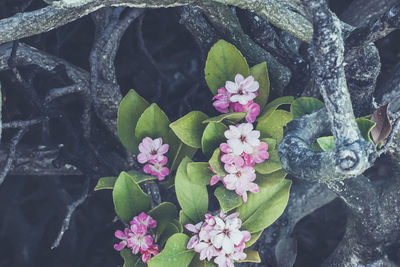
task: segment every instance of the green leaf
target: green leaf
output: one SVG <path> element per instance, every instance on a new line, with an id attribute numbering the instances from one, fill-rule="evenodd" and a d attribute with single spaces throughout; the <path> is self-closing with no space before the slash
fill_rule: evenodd
<path id="1" fill-rule="evenodd" d="M 165 143 L 169 136 L 169 130 L 168 126 L 170 121 L 163 111 L 159 108 L 157 104 L 153 103 L 146 109 L 140 117 L 137 123 L 135 130 L 135 135 L 137 139 L 141 141 L 145 137 L 150 137 L 153 139 L 161 137 L 163 138 L 163 143 Z"/>
<path id="2" fill-rule="evenodd" d="M 332 136 L 326 136 L 324 137 L 320 137 L 316 140 L 320 148 L 324 151 L 329 151 L 333 150 L 334 146 L 334 137 Z"/>
<path id="3" fill-rule="evenodd" d="M 137 94 L 135 90 L 130 90 L 122 100 L 119 107 L 118 111 L 117 122 L 117 131 L 121 142 L 125 147 L 128 151 L 136 155 L 138 152 L 138 146 L 141 141 L 135 137 L 135 128 L 138 120 L 141 115 L 144 111 L 149 105 L 147 101 Z"/>
<path id="4" fill-rule="evenodd" d="M 221 115 L 209 118 L 203 121 L 203 123 L 207 123 L 216 122 L 214 123 L 223 122 L 228 124 L 235 124 L 240 121 L 246 117 L 246 112 L 231 112 L 233 113 L 228 113 Z"/>
<path id="5" fill-rule="evenodd" d="M 275 139 L 273 138 L 261 138 L 260 140 L 267 143 L 268 145 L 268 152 L 276 149 L 276 145 L 277 143 Z"/>
<path id="6" fill-rule="evenodd" d="M 206 162 L 191 162 L 187 164 L 187 173 L 190 181 L 198 185 L 208 185 L 210 182 L 211 177 L 215 174 L 208 168 L 210 163 Z"/>
<path id="7" fill-rule="evenodd" d="M 168 222 L 168 223 L 165 229 L 157 242 L 159 246 L 163 246 L 171 236 L 177 233 L 179 233 L 181 232 L 178 226 L 172 221 L 173 222 Z"/>
<path id="8" fill-rule="evenodd" d="M 240 206 L 237 210 L 240 214 L 239 217 L 243 220 L 242 229 L 247 230 L 251 233 L 255 233 L 260 231 L 271 225 L 274 222 L 280 217 L 287 205 L 291 183 L 291 180 L 285 180 L 276 186 L 272 187 L 260 187 L 260 191 L 255 194 L 250 194 L 247 202 Z"/>
<path id="9" fill-rule="evenodd" d="M 131 250 L 129 249 L 124 249 L 120 251 L 120 254 L 123 259 L 124 259 L 124 263 L 123 267 L 146 267 L 146 264 L 144 264 L 139 256 L 133 254 Z"/>
<path id="10" fill-rule="evenodd" d="M 270 84 L 266 62 L 262 62 L 254 66 L 250 69 L 250 73 L 255 79 L 259 84 L 258 95 L 254 100 L 255 103 L 259 104 L 261 110 L 263 109 L 267 102 L 270 90 Z"/>
<path id="11" fill-rule="evenodd" d="M 281 163 L 277 154 L 277 150 L 273 150 L 268 152 L 269 154 L 269 158 L 263 162 L 254 165 L 254 168 L 258 173 L 263 174 L 269 174 L 281 169 L 282 167 Z"/>
<path id="12" fill-rule="evenodd" d="M 226 213 L 238 207 L 243 204 L 242 198 L 237 194 L 233 191 L 227 189 L 223 186 L 221 185 L 215 190 L 214 194 L 218 200 L 221 208 Z"/>
<path id="13" fill-rule="evenodd" d="M 147 265 L 150 267 L 164 267 L 168 266 L 185 267 L 189 266 L 190 263 L 195 254 L 194 250 L 188 250 L 186 247 L 189 238 L 186 234 L 178 233 L 170 237 L 167 242 L 162 252 L 149 260 Z"/>
<path id="14" fill-rule="evenodd" d="M 170 169 L 171 171 L 176 170 L 183 158 L 187 157 L 191 159 L 195 154 L 197 150 L 197 148 L 191 147 L 186 145 L 181 141 L 179 139 L 171 129 L 169 132 L 170 147 L 169 150 L 169 159 Z"/>
<path id="15" fill-rule="evenodd" d="M 263 174 L 257 173 L 256 176 L 257 178 L 256 182 L 259 186 L 264 187 L 272 186 L 272 187 L 277 185 L 283 181 L 287 174 L 287 173 L 280 169 L 280 170 L 267 174 Z"/>
<path id="16" fill-rule="evenodd" d="M 220 156 L 221 152 L 219 148 L 217 148 L 214 152 L 212 156 L 209 161 L 210 166 L 213 168 L 214 172 L 220 176 L 225 176 L 226 174 L 224 167 L 221 161 L 220 160 Z"/>
<path id="17" fill-rule="evenodd" d="M 363 118 L 358 118 L 357 120 L 356 118 L 357 125 L 364 139 L 369 142 L 374 143 L 372 139 L 371 138 L 371 130 L 375 127 L 376 123 L 376 122 Z"/>
<path id="18" fill-rule="evenodd" d="M 251 238 L 247 243 L 246 241 L 245 246 L 246 248 L 252 246 L 259 238 L 263 232 L 263 231 L 263 230 L 256 233 L 251 234 Z"/>
<path id="19" fill-rule="evenodd" d="M 261 135 L 262 138 L 267 137 L 276 139 L 277 143 L 278 143 L 282 140 L 283 136 L 283 128 L 286 124 L 292 120 L 292 117 L 290 113 L 284 110 L 275 110 L 268 118 L 258 122 L 256 129 L 260 131 Z"/>
<path id="20" fill-rule="evenodd" d="M 144 173 L 140 171 L 135 170 L 131 170 L 127 172 L 133 179 L 136 183 L 141 183 L 143 182 L 157 179 L 157 178 Z"/>
<path id="21" fill-rule="evenodd" d="M 189 266 L 190 267 L 216 267 L 217 265 L 212 262 L 209 262 L 205 260 L 200 261 L 199 256 L 201 255 L 196 253 L 196 254 L 193 259 Z"/>
<path id="22" fill-rule="evenodd" d="M 178 217 L 178 212 L 176 206 L 172 203 L 168 202 L 164 202 L 155 207 L 147 213 L 157 221 L 157 225 L 155 238 L 155 242 L 157 242 L 158 237 L 162 234 L 165 229 L 172 220 Z"/>
<path id="23" fill-rule="evenodd" d="M 274 100 L 267 104 L 263 110 L 262 111 L 260 115 L 257 119 L 258 122 L 262 122 L 262 121 L 267 119 L 275 110 L 282 105 L 286 104 L 290 104 L 294 101 L 294 97 L 292 96 L 284 96 L 286 97 L 281 97 Z"/>
<path id="24" fill-rule="evenodd" d="M 219 122 L 218 123 L 210 122 L 206 127 L 203 133 L 201 141 L 202 148 L 203 154 L 210 158 L 215 149 L 219 147 L 220 143 L 221 143 L 227 140 L 226 139 L 224 135 L 224 132 L 229 128 L 223 124 Z"/>
<path id="25" fill-rule="evenodd" d="M 261 263 L 261 260 L 259 255 L 257 251 L 249 249 L 245 249 L 244 252 L 247 256 L 245 260 L 240 260 L 236 262 L 248 262 Z"/>
<path id="26" fill-rule="evenodd" d="M 209 117 L 201 111 L 192 111 L 176 121 L 170 124 L 170 127 L 181 141 L 187 145 L 192 147 L 199 148 L 201 147 L 201 139 L 205 126 L 201 123 Z"/>
<path id="27" fill-rule="evenodd" d="M 208 54 L 207 60 L 205 66 L 205 76 L 206 82 L 211 91 L 214 95 L 217 94 L 217 89 L 225 86 L 226 81 L 234 81 L 235 74 L 242 74 L 245 78 L 249 76 L 250 72 L 249 67 L 246 60 L 238 49 L 233 45 L 229 43 L 224 40 L 218 40 L 211 48 Z"/>
<path id="28" fill-rule="evenodd" d="M 96 191 L 106 189 L 113 189 L 115 182 L 117 178 L 115 177 L 103 177 L 99 179 L 97 184 L 94 189 L 94 191 Z"/>
<path id="29" fill-rule="evenodd" d="M 139 186 L 129 174 L 122 171 L 115 183 L 113 190 L 113 199 L 115 210 L 118 216 L 125 222 L 129 222 L 132 218 L 140 213 L 140 212 L 149 210 L 151 206 L 150 197 L 146 194 L 143 191 Z"/>
<path id="30" fill-rule="evenodd" d="M 189 218 L 190 217 L 186 215 L 183 210 L 180 210 L 179 213 L 179 223 L 183 226 L 187 224 L 191 224 L 195 223 Z"/>
<path id="31" fill-rule="evenodd" d="M 205 185 L 201 185 L 193 184 L 189 178 L 187 172 L 187 164 L 192 161 L 188 158 L 184 158 L 180 164 L 177 171 L 175 179 L 175 189 L 177 198 L 180 205 L 185 214 L 191 218 L 194 222 L 198 222 L 204 219 L 204 215 L 207 211 L 208 207 L 208 194 L 207 189 Z"/>
<path id="32" fill-rule="evenodd" d="M 292 115 L 294 119 L 296 119 L 302 117 L 303 115 L 310 114 L 320 109 L 324 106 L 323 102 L 315 98 L 311 97 L 300 97 L 296 99 L 295 99 L 291 105 L 290 108 L 290 112 Z"/>

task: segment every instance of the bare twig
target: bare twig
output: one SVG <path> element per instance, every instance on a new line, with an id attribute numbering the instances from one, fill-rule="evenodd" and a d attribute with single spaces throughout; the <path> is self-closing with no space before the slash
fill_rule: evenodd
<path id="1" fill-rule="evenodd" d="M 16 154 L 16 148 L 18 144 L 27 130 L 27 128 L 23 128 L 19 130 L 18 130 L 17 134 L 12 138 L 9 147 L 9 152 L 6 160 L 5 161 L 1 171 L 0 172 L 0 185 L 4 182 L 5 178 L 10 170 L 11 170 Z"/>

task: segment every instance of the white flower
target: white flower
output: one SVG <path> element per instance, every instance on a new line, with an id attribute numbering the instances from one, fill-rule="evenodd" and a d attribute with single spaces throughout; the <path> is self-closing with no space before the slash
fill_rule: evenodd
<path id="1" fill-rule="evenodd" d="M 241 123 L 238 127 L 231 125 L 229 126 L 229 130 L 226 130 L 224 134 L 227 139 L 227 142 L 230 147 L 235 155 L 240 155 L 244 152 L 248 154 L 252 154 L 255 146 L 256 148 L 260 143 L 259 136 L 260 138 L 260 132 L 256 130 L 253 130 L 253 125 L 250 123 Z"/>
<path id="2" fill-rule="evenodd" d="M 241 74 L 237 74 L 235 77 L 235 82 L 230 81 L 226 81 L 225 87 L 228 92 L 232 94 L 231 95 L 228 99 L 232 102 L 238 102 L 243 105 L 245 105 L 250 101 L 254 99 L 257 95 L 256 91 L 257 91 L 259 87 L 259 83 L 256 81 L 254 81 L 254 77 L 250 76 L 245 79 L 244 78 Z"/>

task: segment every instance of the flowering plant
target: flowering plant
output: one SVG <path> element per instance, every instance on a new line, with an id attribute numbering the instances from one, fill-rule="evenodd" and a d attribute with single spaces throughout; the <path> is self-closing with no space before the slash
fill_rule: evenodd
<path id="1" fill-rule="evenodd" d="M 127 150 L 135 155 L 140 168 L 136 170 L 124 171 L 117 177 L 102 177 L 94 190 L 111 189 L 116 213 L 125 225 L 125 230 L 116 230 L 115 235 L 118 240 L 114 247 L 124 259 L 126 267 L 137 266 L 233 266 L 235 262 L 251 261 L 260 262 L 259 254 L 250 248 L 266 228 L 279 218 L 287 204 L 291 182 L 287 179 L 277 155 L 276 145 L 283 139 L 283 128 L 293 117 L 303 115 L 321 107 L 320 102 L 306 98 L 280 97 L 267 104 L 269 93 L 269 82 L 266 62 L 262 62 L 250 68 L 242 54 L 231 44 L 221 39 L 210 49 L 205 68 L 205 79 L 214 97 L 210 100 L 220 115 L 211 117 L 200 111 L 193 111 L 171 123 L 166 115 L 155 103 L 150 104 L 133 90 L 129 91 L 120 104 L 117 123 L 120 140 Z M 175 194 L 162 194 L 168 201 L 155 206 L 148 194 L 143 191 L 142 185 L 156 183 L 161 189 Z M 283 105 L 290 105 L 290 112 L 279 108 Z M 193 157 L 207 161 L 192 161 Z M 216 197 L 216 201 L 212 201 L 211 194 Z"/>

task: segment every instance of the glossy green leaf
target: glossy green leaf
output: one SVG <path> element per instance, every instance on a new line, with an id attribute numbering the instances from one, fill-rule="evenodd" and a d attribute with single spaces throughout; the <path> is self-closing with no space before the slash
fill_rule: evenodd
<path id="1" fill-rule="evenodd" d="M 216 267 L 217 265 L 215 263 L 204 260 L 200 261 L 200 257 L 199 259 L 200 254 L 197 254 L 197 252 L 193 258 L 192 262 L 190 263 L 189 267 Z"/>
<path id="2" fill-rule="evenodd" d="M 270 90 L 270 84 L 266 62 L 262 62 L 254 66 L 250 69 L 250 73 L 259 84 L 258 95 L 254 100 L 255 103 L 259 104 L 261 110 L 263 109 L 267 102 Z"/>
<path id="3" fill-rule="evenodd" d="M 169 130 L 168 126 L 170 121 L 163 111 L 159 108 L 157 104 L 153 103 L 146 109 L 140 117 L 137 123 L 135 130 L 135 135 L 137 139 L 141 141 L 145 137 L 150 137 L 153 139 L 161 137 L 163 138 L 163 143 L 166 143 L 166 140 L 169 136 Z"/>
<path id="4" fill-rule="evenodd" d="M 124 261 L 123 267 L 146 267 L 146 263 L 145 265 L 142 260 L 138 255 L 134 255 L 130 249 L 124 248 L 126 249 L 121 250 L 120 253 L 121 257 L 125 260 Z"/>
<path id="5" fill-rule="evenodd" d="M 187 172 L 189 180 L 195 184 L 202 185 L 208 185 L 210 182 L 211 177 L 215 174 L 208 168 L 210 163 L 206 162 L 191 162 L 187 164 Z"/>
<path id="6" fill-rule="evenodd" d="M 187 224 L 191 224 L 195 223 L 182 211 L 184 210 L 180 210 L 179 213 L 179 223 L 183 226 Z"/>
<path id="7" fill-rule="evenodd" d="M 205 126 L 202 122 L 209 117 L 201 111 L 192 111 L 176 121 L 170 124 L 170 127 L 181 141 L 187 145 L 192 147 L 199 148 L 201 147 L 201 139 Z"/>
<path id="8" fill-rule="evenodd" d="M 286 97 L 281 97 L 274 100 L 267 104 L 263 110 L 262 111 L 260 115 L 257 119 L 258 122 L 265 120 L 276 110 L 282 105 L 289 104 L 290 104 L 294 101 L 294 97 L 292 96 L 284 96 Z"/>
<path id="9" fill-rule="evenodd" d="M 268 152 L 269 154 L 269 158 L 263 162 L 254 165 L 254 168 L 258 173 L 263 174 L 269 174 L 281 169 L 282 167 L 281 163 L 277 154 L 277 150 L 273 150 Z"/>
<path id="10" fill-rule="evenodd" d="M 94 189 L 94 191 L 102 190 L 107 189 L 113 189 L 115 182 L 117 178 L 115 177 L 103 177 L 99 179 L 97 184 Z"/>
<path id="11" fill-rule="evenodd" d="M 187 250 L 186 246 L 190 238 L 186 235 L 181 233 L 177 233 L 170 237 L 161 253 L 154 257 L 148 261 L 148 267 L 164 267 L 168 266 L 185 267 L 189 266 L 190 263 L 195 254 L 194 250 Z"/>
<path id="12" fill-rule="evenodd" d="M 334 146 L 334 137 L 332 136 L 326 136 L 324 137 L 320 137 L 316 139 L 317 143 L 322 150 L 325 151 L 329 151 L 333 150 Z"/>
<path id="13" fill-rule="evenodd" d="M 209 118 L 203 121 L 203 123 L 209 123 L 213 122 L 217 123 L 219 122 L 223 122 L 229 125 L 231 124 L 235 124 L 240 121 L 246 117 L 246 112 L 231 112 L 233 113 L 228 113 L 214 117 Z"/>
<path id="14" fill-rule="evenodd" d="M 224 133 L 228 128 L 227 126 L 220 122 L 215 123 L 211 121 L 206 127 L 203 133 L 201 141 L 202 148 L 203 154 L 210 158 L 215 149 L 219 147 L 220 144 L 226 140 Z"/>
<path id="15" fill-rule="evenodd" d="M 255 233 L 264 229 L 273 223 L 280 217 L 287 205 L 291 184 L 291 180 L 285 180 L 276 186 L 272 187 L 260 187 L 260 191 L 256 194 L 249 194 L 247 202 L 240 206 L 237 210 L 240 214 L 239 216 L 243 221 L 241 229 L 247 230 L 251 233 Z"/>
<path id="16" fill-rule="evenodd" d="M 252 234 L 251 233 L 251 238 L 247 243 L 246 241 L 245 246 L 246 248 L 252 246 L 260 237 L 263 232 L 263 230 Z"/>
<path id="17" fill-rule="evenodd" d="M 256 176 L 256 182 L 259 186 L 264 187 L 272 187 L 277 185 L 283 181 L 287 174 L 287 173 L 281 169 L 274 172 L 267 174 L 263 174 L 257 173 Z"/>
<path id="18" fill-rule="evenodd" d="M 290 108 L 290 112 L 292 115 L 294 119 L 302 117 L 303 115 L 310 114 L 320 109 L 324 106 L 323 102 L 315 98 L 311 97 L 300 97 L 296 99 L 295 99 L 291 105 Z"/>
<path id="19" fill-rule="evenodd" d="M 173 203 L 167 202 L 163 202 L 148 212 L 148 214 L 152 217 L 157 221 L 156 233 L 155 238 L 155 242 L 157 242 L 158 237 L 162 234 L 165 229 L 172 220 L 178 217 L 178 212 L 176 207 Z"/>
<path id="20" fill-rule="evenodd" d="M 192 161 L 188 158 L 184 158 L 178 167 L 177 172 L 175 178 L 175 189 L 177 198 L 180 205 L 185 214 L 191 218 L 194 222 L 198 222 L 204 219 L 204 215 L 207 211 L 208 207 L 208 194 L 207 189 L 205 185 L 201 185 L 193 184 L 189 178 L 187 172 L 187 164 Z"/>
<path id="21" fill-rule="evenodd" d="M 146 194 L 143 191 L 139 186 L 129 174 L 122 171 L 115 183 L 113 190 L 113 199 L 115 210 L 118 216 L 125 222 L 129 222 L 132 218 L 138 214 L 143 211 L 147 212 L 151 206 L 150 197 Z"/>
<path id="22" fill-rule="evenodd" d="M 218 200 L 219 204 L 223 211 L 227 213 L 228 212 L 238 207 L 243 204 L 242 198 L 237 194 L 233 191 L 227 189 L 223 186 L 221 185 L 215 190 L 214 194 Z"/>
<path id="23" fill-rule="evenodd" d="M 261 259 L 257 251 L 249 249 L 245 249 L 244 252 L 247 256 L 245 260 L 240 260 L 236 262 L 248 262 L 261 263 Z"/>
<path id="24" fill-rule="evenodd" d="M 212 156 L 209 161 L 210 166 L 212 167 L 215 173 L 221 176 L 225 176 L 226 174 L 224 167 L 221 161 L 220 160 L 220 156 L 221 152 L 219 148 L 217 148 L 214 152 Z"/>
<path id="25" fill-rule="evenodd" d="M 117 131 L 121 142 L 127 150 L 136 155 L 138 152 L 138 146 L 141 140 L 138 140 L 135 136 L 135 129 L 137 122 L 141 115 L 144 111 L 149 105 L 147 101 L 137 94 L 135 90 L 130 90 L 122 100 L 118 109 L 117 124 Z"/>
<path id="26" fill-rule="evenodd" d="M 176 170 L 183 158 L 187 157 L 191 159 L 195 154 L 197 150 L 197 148 L 191 147 L 186 145 L 181 141 L 179 139 L 171 129 L 169 132 L 169 139 L 168 137 L 170 147 L 168 152 L 170 168 L 171 171 Z"/>
<path id="27" fill-rule="evenodd" d="M 136 183 L 141 183 L 143 182 L 157 179 L 156 177 L 146 174 L 140 171 L 135 170 L 131 170 L 127 172 L 133 179 Z"/>
<path id="28" fill-rule="evenodd" d="M 159 238 L 157 242 L 159 246 L 163 246 L 171 236 L 177 233 L 181 233 L 181 232 L 178 226 L 172 221 L 170 222 L 168 222 L 165 229 Z"/>
<path id="29" fill-rule="evenodd" d="M 267 119 L 261 120 L 259 121 L 257 125 L 256 130 L 259 130 L 262 138 L 267 137 L 276 139 L 277 143 L 278 143 L 282 140 L 283 136 L 283 128 L 286 124 L 292 120 L 292 117 L 290 113 L 284 110 L 275 110 Z"/>
<path id="30" fill-rule="evenodd" d="M 373 143 L 374 143 L 372 139 L 371 138 L 371 130 L 375 127 L 376 123 L 376 122 L 363 118 L 358 118 L 357 120 L 356 118 L 357 125 L 361 133 L 361 134 L 365 140 L 370 142 Z"/>
<path id="31" fill-rule="evenodd" d="M 214 44 L 209 51 L 205 66 L 205 76 L 206 82 L 211 91 L 214 95 L 217 94 L 217 89 L 225 86 L 226 81 L 234 81 L 235 74 L 242 74 L 245 78 L 249 76 L 250 72 L 249 67 L 246 60 L 238 49 L 233 45 L 229 43 L 224 40 L 220 40 Z"/>

